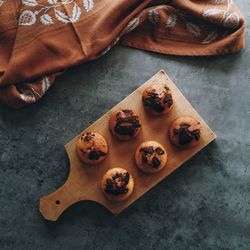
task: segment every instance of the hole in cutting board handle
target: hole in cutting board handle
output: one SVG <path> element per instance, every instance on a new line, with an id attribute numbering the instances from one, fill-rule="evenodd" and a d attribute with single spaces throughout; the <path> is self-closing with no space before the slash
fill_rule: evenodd
<path id="1" fill-rule="evenodd" d="M 58 205 L 60 205 L 60 200 L 56 200 L 55 203 Z"/>

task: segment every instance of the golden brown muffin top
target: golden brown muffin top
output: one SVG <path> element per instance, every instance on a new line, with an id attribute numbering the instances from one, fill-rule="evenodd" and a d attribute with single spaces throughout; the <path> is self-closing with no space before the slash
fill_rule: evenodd
<path id="1" fill-rule="evenodd" d="M 167 85 L 163 84 L 153 84 L 145 89 L 142 99 L 144 106 L 149 107 L 154 110 L 154 111 L 159 113 L 163 112 L 166 108 L 170 108 L 173 104 L 173 100 L 171 92 Z"/>

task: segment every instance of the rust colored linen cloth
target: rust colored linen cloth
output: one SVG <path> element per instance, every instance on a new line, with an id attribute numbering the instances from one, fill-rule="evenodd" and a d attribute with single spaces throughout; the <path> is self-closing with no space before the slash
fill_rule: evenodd
<path id="1" fill-rule="evenodd" d="M 245 21 L 232 0 L 175 0 L 171 1 L 155 0 L 0 0 L 0 101 L 8 105 L 16 108 L 36 102 L 44 95 L 54 81 L 56 76 L 60 74 L 70 67 L 87 61 L 96 59 L 103 55 L 116 44 L 120 44 L 154 52 L 176 55 L 195 56 L 202 56 L 217 55 L 239 51 L 244 45 Z"/>

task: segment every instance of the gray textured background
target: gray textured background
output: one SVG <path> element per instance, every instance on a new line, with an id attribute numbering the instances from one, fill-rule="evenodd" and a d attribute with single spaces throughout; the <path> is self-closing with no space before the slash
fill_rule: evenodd
<path id="1" fill-rule="evenodd" d="M 155 54 L 123 47 L 117 47 L 100 59 L 74 68 L 62 76 L 41 101 L 36 104 L 17 111 L 0 105 L 0 249 L 141 249 L 250 249 L 250 171 L 249 167 L 250 139 L 249 129 L 250 119 L 250 47 L 237 54 L 208 58 L 187 58 Z M 55 190 L 64 183 L 68 174 L 68 161 L 63 145 L 79 132 L 120 101 L 161 68 L 165 69 L 169 75 L 218 136 L 217 140 L 136 202 L 117 218 L 99 205 L 91 202 L 78 203 L 65 212 L 57 223 L 46 222 L 37 211 L 39 198 Z M 249 22 L 250 4 L 248 0 L 236 1 Z M 247 45 L 250 38 L 248 28 Z"/>

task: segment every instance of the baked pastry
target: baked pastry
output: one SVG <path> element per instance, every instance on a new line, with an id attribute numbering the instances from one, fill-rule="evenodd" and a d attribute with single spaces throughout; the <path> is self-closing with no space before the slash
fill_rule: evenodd
<path id="1" fill-rule="evenodd" d="M 110 116 L 109 125 L 110 130 L 112 134 L 120 140 L 125 141 L 126 141 L 136 136 L 141 130 L 141 125 L 139 119 L 139 117 L 133 110 L 129 109 L 120 109 L 113 111 Z"/>
<path id="2" fill-rule="evenodd" d="M 201 135 L 202 126 L 201 125 L 196 119 L 190 116 L 183 116 L 174 120 L 171 124 L 169 130 L 169 137 L 171 142 L 175 145 L 181 147 L 191 147 L 196 146 L 199 142 Z"/>
<path id="3" fill-rule="evenodd" d="M 87 132 L 81 134 L 77 143 L 76 149 L 79 157 L 82 162 L 89 164 L 95 164 L 99 163 L 105 159 L 108 153 L 108 146 L 107 142 L 103 136 L 98 133 Z"/>
<path id="4" fill-rule="evenodd" d="M 101 187 L 103 191 L 107 198 L 113 201 L 120 201 L 125 199 L 129 197 L 133 191 L 134 187 L 134 181 L 132 176 L 127 170 L 120 168 L 115 168 L 108 170 L 104 176 L 103 177 L 101 183 Z"/>
<path id="5" fill-rule="evenodd" d="M 167 159 L 167 153 L 165 148 L 159 143 L 155 141 L 149 141 L 142 143 L 137 149 L 135 155 L 135 159 L 137 167 L 141 170 L 146 173 L 154 173 L 160 171 L 166 165 Z"/>
<path id="6" fill-rule="evenodd" d="M 160 115 L 168 113 L 172 108 L 174 103 L 171 91 L 167 85 L 163 83 L 156 83 L 147 87 L 144 91 L 142 97 L 142 102 L 146 110 L 147 111 L 151 114 L 156 115 Z"/>

